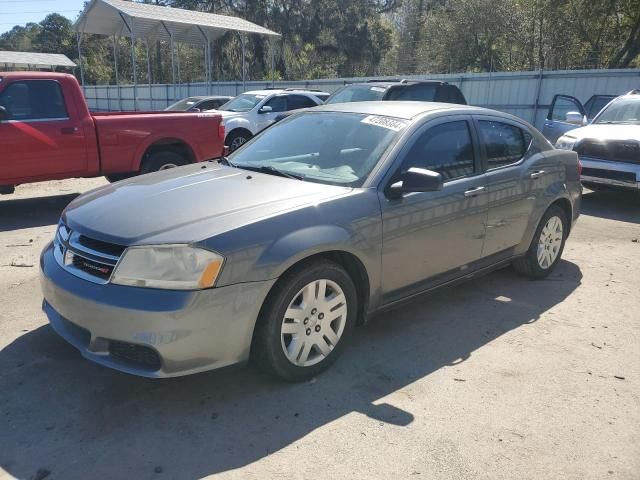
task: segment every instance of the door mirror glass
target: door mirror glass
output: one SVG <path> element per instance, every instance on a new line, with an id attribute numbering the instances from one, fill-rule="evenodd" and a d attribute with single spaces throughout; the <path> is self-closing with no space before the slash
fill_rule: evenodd
<path id="1" fill-rule="evenodd" d="M 259 113 L 261 114 L 270 113 L 274 110 L 273 109 L 271 106 L 265 105 L 259 109 Z"/>
<path id="2" fill-rule="evenodd" d="M 0 121 L 4 121 L 9 119 L 9 114 L 7 110 L 4 106 L 0 105 Z"/>
<path id="3" fill-rule="evenodd" d="M 443 179 L 440 173 L 416 167 L 412 167 L 406 171 L 401 173 L 400 180 L 389 186 L 388 191 L 389 197 L 394 198 L 401 197 L 404 193 L 421 192 L 441 191 L 443 187 Z"/>
<path id="4" fill-rule="evenodd" d="M 586 118 L 579 112 L 575 111 L 569 111 L 568 113 L 567 111 L 565 118 L 565 122 L 574 125 L 584 125 L 588 122 L 586 122 Z"/>

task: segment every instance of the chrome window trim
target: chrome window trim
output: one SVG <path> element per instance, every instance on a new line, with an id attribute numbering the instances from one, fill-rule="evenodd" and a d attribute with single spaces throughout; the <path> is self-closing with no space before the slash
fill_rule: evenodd
<path id="1" fill-rule="evenodd" d="M 0 120 L 0 123 L 32 123 L 51 122 L 66 121 L 70 120 L 70 117 L 57 117 L 53 118 L 39 118 L 19 120 L 14 119 L 6 120 Z"/>

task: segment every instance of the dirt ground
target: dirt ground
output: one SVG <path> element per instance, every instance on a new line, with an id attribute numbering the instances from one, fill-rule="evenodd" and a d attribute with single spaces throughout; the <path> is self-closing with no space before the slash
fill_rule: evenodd
<path id="1" fill-rule="evenodd" d="M 341 360 L 329 371 L 308 384 L 282 384 L 245 366 L 170 380 L 150 380 L 128 376 L 88 362 L 51 330 L 41 309 L 38 269 L 38 253 L 52 236 L 60 211 L 76 194 L 105 183 L 103 179 L 50 182 L 19 187 L 15 195 L 0 197 L 0 478 L 95 479 L 193 479 L 211 476 L 236 479 L 309 478 L 338 479 L 640 479 L 640 201 L 618 193 L 585 193 L 583 214 L 569 240 L 562 263 L 550 279 L 530 282 L 507 269 L 456 287 L 445 289 L 375 318 L 368 326 L 360 329 Z"/>

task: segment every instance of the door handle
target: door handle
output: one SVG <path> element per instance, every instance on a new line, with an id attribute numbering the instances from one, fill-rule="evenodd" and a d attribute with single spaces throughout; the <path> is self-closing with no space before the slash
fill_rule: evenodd
<path id="1" fill-rule="evenodd" d="M 485 187 L 479 186 L 481 187 L 476 187 L 471 189 L 464 192 L 464 196 L 467 197 L 474 197 L 481 193 L 485 190 Z"/>
<path id="2" fill-rule="evenodd" d="M 545 173 L 545 171 L 544 170 L 541 170 L 530 173 L 530 177 L 532 179 L 537 179 L 542 177 Z"/>
<path id="3" fill-rule="evenodd" d="M 64 127 L 61 129 L 61 133 L 64 135 L 71 135 L 75 134 L 78 130 L 78 128 L 76 127 Z"/>

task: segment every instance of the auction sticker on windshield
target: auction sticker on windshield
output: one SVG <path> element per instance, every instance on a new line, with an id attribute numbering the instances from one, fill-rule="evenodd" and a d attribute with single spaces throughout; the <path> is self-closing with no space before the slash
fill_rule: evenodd
<path id="1" fill-rule="evenodd" d="M 405 121 L 394 118 L 374 115 L 369 115 L 360 122 L 384 128 L 395 131 L 399 131 L 405 127 L 407 123 Z"/>

